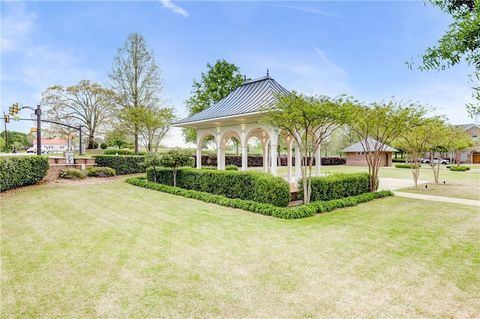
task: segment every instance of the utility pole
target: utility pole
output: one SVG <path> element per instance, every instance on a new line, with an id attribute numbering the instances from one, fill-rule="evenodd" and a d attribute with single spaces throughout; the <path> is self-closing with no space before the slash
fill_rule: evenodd
<path id="1" fill-rule="evenodd" d="M 42 115 L 41 106 L 37 104 L 37 108 L 35 110 L 35 114 L 37 118 L 37 130 L 36 134 L 37 142 L 37 155 L 42 155 L 42 151 L 41 149 L 42 145 L 41 140 L 41 113 Z"/>
<path id="2" fill-rule="evenodd" d="M 82 137 L 82 125 L 80 125 L 78 129 L 79 131 L 79 155 L 83 155 Z"/>
<path id="3" fill-rule="evenodd" d="M 5 151 L 8 147 L 8 140 L 7 123 L 7 116 L 4 111 L 3 113 L 4 119 L 4 127 L 5 143 Z"/>

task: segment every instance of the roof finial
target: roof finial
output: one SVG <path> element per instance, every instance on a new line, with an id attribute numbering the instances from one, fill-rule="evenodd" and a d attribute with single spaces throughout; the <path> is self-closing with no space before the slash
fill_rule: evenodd
<path id="1" fill-rule="evenodd" d="M 244 82 L 248 81 L 247 80 L 247 78 L 245 74 L 244 76 Z"/>
<path id="2" fill-rule="evenodd" d="M 269 69 L 267 67 L 267 77 L 269 77 Z"/>

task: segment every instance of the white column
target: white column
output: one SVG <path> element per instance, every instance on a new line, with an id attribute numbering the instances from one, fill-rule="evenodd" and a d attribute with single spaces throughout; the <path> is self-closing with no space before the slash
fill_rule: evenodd
<path id="1" fill-rule="evenodd" d="M 270 160 L 271 167 L 270 171 L 273 176 L 277 176 L 277 145 L 272 143 L 270 147 L 270 155 L 271 153 Z"/>
<path id="2" fill-rule="evenodd" d="M 246 171 L 248 166 L 248 154 L 247 145 L 245 144 L 243 144 L 241 148 L 242 160 L 242 171 Z"/>
<path id="3" fill-rule="evenodd" d="M 264 143 L 267 145 L 263 145 L 263 168 L 264 172 L 268 172 L 268 166 L 269 161 L 268 152 L 268 143 Z"/>
<path id="4" fill-rule="evenodd" d="M 288 144 L 287 165 L 288 182 L 291 183 L 292 181 L 292 144 L 290 141 Z"/>
<path id="5" fill-rule="evenodd" d="M 301 157 L 300 150 L 297 145 L 296 147 L 295 145 L 295 181 L 299 181 L 301 177 Z"/>
<path id="6" fill-rule="evenodd" d="M 202 153 L 201 146 L 198 146 L 197 144 L 196 157 L 196 167 L 199 169 L 201 169 L 202 164 L 201 166 Z"/>
<path id="7" fill-rule="evenodd" d="M 315 159 L 315 172 L 316 176 L 320 176 L 321 166 L 321 151 L 319 146 L 317 152 L 316 150 Z"/>

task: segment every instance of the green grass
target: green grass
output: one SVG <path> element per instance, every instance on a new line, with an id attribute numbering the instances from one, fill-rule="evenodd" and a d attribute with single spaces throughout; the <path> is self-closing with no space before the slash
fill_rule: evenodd
<path id="1" fill-rule="evenodd" d="M 476 200 L 480 200 L 480 183 L 466 183 L 442 184 L 428 183 L 426 189 L 424 185 L 420 185 L 416 188 L 412 187 L 397 190 L 399 191 L 420 194 L 428 195 L 443 196 L 448 197 L 469 199 Z"/>
<path id="2" fill-rule="evenodd" d="M 445 181 L 448 183 L 461 183 L 465 182 L 476 183 L 480 183 L 480 172 L 471 171 L 465 172 L 457 172 L 451 171 L 442 164 L 439 176 L 441 182 Z M 411 170 L 402 168 L 397 168 L 393 167 L 384 167 L 380 168 L 380 177 L 408 179 L 413 180 Z M 325 165 L 321 167 L 321 173 L 349 173 L 368 172 L 368 168 L 365 166 L 344 166 L 346 165 L 330 166 Z M 433 182 L 434 181 L 432 169 L 427 165 L 422 165 L 419 180 L 429 181 Z M 278 171 L 280 175 L 287 175 L 287 167 L 280 167 Z M 472 169 L 478 169 L 480 166 L 471 164 Z"/>
<path id="3" fill-rule="evenodd" d="M 138 318 L 153 317 L 303 318 L 308 317 L 419 318 L 476 317 L 480 306 L 480 216 L 477 208 L 445 203 L 430 202 L 393 197 L 297 221 L 285 221 L 128 185 L 118 180 L 94 184 L 84 181 L 34 186 L 2 194 L 1 222 L 2 294 L 1 303 L 2 317 L 38 318 L 61 317 L 134 317 Z"/>

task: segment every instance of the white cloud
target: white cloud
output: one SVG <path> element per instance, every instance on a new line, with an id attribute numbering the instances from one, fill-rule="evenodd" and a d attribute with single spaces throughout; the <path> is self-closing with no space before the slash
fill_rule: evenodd
<path id="1" fill-rule="evenodd" d="M 160 0 L 161 3 L 163 7 L 168 9 L 177 14 L 187 17 L 189 16 L 189 13 L 184 9 L 176 5 L 170 0 Z"/>
<path id="2" fill-rule="evenodd" d="M 333 13 L 326 11 L 321 10 L 314 8 L 305 7 L 289 5 L 276 6 L 279 7 L 300 11 L 302 11 L 308 13 L 325 16 L 328 17 L 338 19 L 340 18 L 340 16 L 334 13 Z"/>
<path id="3" fill-rule="evenodd" d="M 2 14 L 0 25 L 1 32 L 0 33 L 0 50 L 2 53 L 10 51 L 16 51 L 21 50 L 24 46 L 28 45 L 29 38 L 34 30 L 35 22 L 37 17 L 36 14 L 27 11 L 24 3 L 18 2 L 8 2 L 1 5 L 6 7 L 2 10 L 8 14 Z"/>

